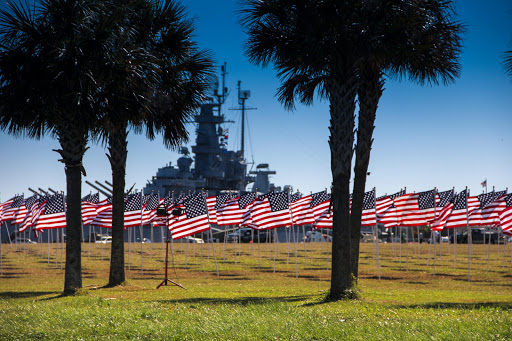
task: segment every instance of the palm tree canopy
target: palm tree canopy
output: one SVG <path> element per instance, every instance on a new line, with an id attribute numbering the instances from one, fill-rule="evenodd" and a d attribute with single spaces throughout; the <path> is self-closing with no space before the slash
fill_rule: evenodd
<path id="1" fill-rule="evenodd" d="M 308 0 L 246 0 L 240 11 L 240 22 L 248 36 L 245 46 L 246 54 L 251 62 L 264 67 L 272 63 L 283 83 L 278 91 L 278 99 L 289 109 L 293 109 L 295 97 L 305 104 L 311 104 L 317 89 L 321 97 L 326 97 L 325 82 L 336 67 L 342 66 L 357 69 L 363 65 L 387 72 L 390 76 L 399 78 L 406 77 L 421 83 L 449 83 L 459 75 L 460 67 L 458 60 L 462 45 L 460 35 L 464 27 L 453 20 L 452 1 L 444 0 L 435 1 L 423 0 L 355 0 L 342 2 L 333 0 L 316 1 Z"/>
<path id="2" fill-rule="evenodd" d="M 282 83 L 278 91 L 278 97 L 287 109 L 293 109 L 295 96 L 304 104 L 311 104 L 317 89 L 321 97 L 328 97 L 328 93 L 325 88 L 327 80 L 340 68 L 346 69 L 352 67 L 358 42 L 354 39 L 359 28 L 355 19 L 353 10 L 358 1 L 334 1 L 288 0 L 284 1 L 274 0 L 259 1 L 255 0 L 246 0 L 240 11 L 240 22 L 248 36 L 245 46 L 246 54 L 251 62 L 264 67 L 272 62 Z"/>
<path id="3" fill-rule="evenodd" d="M 113 11 L 121 12 L 124 17 L 124 24 L 120 26 L 119 38 L 115 43 L 114 57 L 109 61 L 109 76 L 101 86 L 101 94 L 105 104 L 103 108 L 104 116 L 99 131 L 103 138 L 107 137 L 110 125 L 120 122 L 127 122 L 132 130 L 138 133 L 145 131 L 148 138 L 153 139 L 157 133 L 163 133 L 164 143 L 169 147 L 177 147 L 189 137 L 185 124 L 201 103 L 203 94 L 212 80 L 213 69 L 210 52 L 198 48 L 191 38 L 193 31 L 193 23 L 187 19 L 184 8 L 171 0 L 159 1 L 137 0 L 127 4 L 123 1 L 113 1 L 114 6 Z"/>
<path id="4" fill-rule="evenodd" d="M 102 2 L 92 1 L 65 0 L 61 1 L 53 0 L 41 1 L 37 0 L 35 4 L 8 2 L 6 10 L 0 11 L 0 99 L 0 127 L 15 135 L 25 134 L 31 137 L 40 137 L 45 133 L 56 135 L 56 127 L 66 120 L 74 122 L 79 130 L 86 132 L 98 118 L 96 94 L 101 75 L 97 72 L 99 55 L 111 49 L 109 45 L 108 32 L 112 29 L 113 21 L 103 22 L 98 14 L 104 6 Z"/>
<path id="5" fill-rule="evenodd" d="M 510 51 L 506 51 L 505 53 L 504 62 L 505 70 L 508 75 L 512 77 L 512 50 Z"/>

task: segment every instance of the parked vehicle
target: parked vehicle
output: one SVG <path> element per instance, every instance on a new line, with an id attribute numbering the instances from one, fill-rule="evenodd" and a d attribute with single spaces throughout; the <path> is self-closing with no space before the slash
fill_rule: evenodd
<path id="1" fill-rule="evenodd" d="M 472 244 L 478 244 L 489 243 L 489 239 L 491 244 L 498 244 L 498 233 L 494 231 L 487 231 L 483 228 L 472 228 L 471 230 Z M 468 235 L 467 231 L 457 234 L 457 243 L 468 243 Z M 500 243 L 506 243 L 506 239 L 503 235 L 500 240 Z M 454 242 L 453 234 L 450 238 L 450 243 Z"/>
<path id="2" fill-rule="evenodd" d="M 15 238 L 13 241 L 13 243 L 18 244 L 36 244 L 37 242 L 30 240 L 32 239 L 26 238 Z"/>
<path id="3" fill-rule="evenodd" d="M 304 242 L 332 242 L 332 238 L 333 237 L 328 234 L 322 233 L 317 230 L 313 230 L 315 231 L 308 231 L 306 232 L 306 236 L 304 238 Z"/>
<path id="4" fill-rule="evenodd" d="M 96 240 L 95 243 L 104 244 L 108 243 L 112 243 L 112 237 L 110 236 L 104 236 L 103 238 L 102 236 L 100 240 Z"/>
<path id="5" fill-rule="evenodd" d="M 263 230 L 255 230 L 251 228 L 242 228 L 238 230 L 231 233 L 226 236 L 226 242 L 238 242 L 239 240 L 243 243 L 258 242 L 262 243 L 271 242 L 274 240 L 274 235 L 273 231 Z"/>
<path id="6" fill-rule="evenodd" d="M 187 236 L 182 238 L 181 238 L 171 241 L 174 243 L 204 243 L 204 240 L 200 238 L 196 238 L 191 236 Z"/>
<path id="7" fill-rule="evenodd" d="M 151 243 L 151 240 L 147 238 L 143 238 L 142 243 Z M 137 237 L 136 242 L 139 243 L 141 242 L 140 238 L 138 238 Z"/>

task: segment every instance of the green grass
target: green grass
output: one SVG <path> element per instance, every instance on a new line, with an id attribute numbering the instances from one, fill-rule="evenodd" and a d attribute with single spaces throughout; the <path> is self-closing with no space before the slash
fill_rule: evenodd
<path id="1" fill-rule="evenodd" d="M 374 245 L 362 243 L 360 279 L 358 285 L 361 297 L 358 301 L 323 302 L 330 285 L 330 272 L 327 268 L 330 252 L 326 244 L 314 243 L 298 245 L 298 260 L 296 269 L 293 244 L 267 245 L 258 245 L 215 244 L 216 268 L 211 245 L 197 245 L 175 244 L 169 278 L 182 284 L 187 290 L 171 285 L 155 289 L 164 277 L 162 244 L 144 245 L 143 274 L 141 267 L 141 245 L 126 245 L 127 284 L 113 288 L 102 288 L 108 281 L 109 245 L 92 244 L 89 256 L 89 244 L 84 244 L 82 263 L 84 288 L 75 297 L 60 296 L 63 286 L 62 254 L 58 244 L 51 244 L 49 258 L 47 244 L 18 247 L 2 244 L 3 268 L 0 277 L 0 340 L 102 340 L 106 339 L 237 340 L 512 340 L 512 245 L 503 246 L 491 245 L 489 264 L 487 260 L 487 245 L 473 245 L 470 282 L 468 282 L 467 245 L 459 245 L 454 269 L 453 245 L 442 245 L 441 257 L 437 248 L 435 277 L 433 266 L 433 248 L 423 243 L 420 250 L 414 245 L 402 244 L 401 257 L 399 245 L 383 244 L 379 245 L 381 277 L 379 281 Z"/>

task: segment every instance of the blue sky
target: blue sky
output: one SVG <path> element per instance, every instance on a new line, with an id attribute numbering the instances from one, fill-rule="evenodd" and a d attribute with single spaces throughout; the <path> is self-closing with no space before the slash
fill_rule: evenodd
<path id="1" fill-rule="evenodd" d="M 444 190 L 454 187 L 458 191 L 468 186 L 474 195 L 482 191 L 481 181 L 487 179 L 490 191 L 493 185 L 499 190 L 512 186 L 512 177 L 512 79 L 505 75 L 502 64 L 503 52 L 512 48 L 512 2 L 506 0 L 483 2 L 474 0 L 460 0 L 455 2 L 458 19 L 467 26 L 462 57 L 462 75 L 455 83 L 448 86 L 422 86 L 406 81 L 388 80 L 378 110 L 367 185 L 368 189 L 376 187 L 377 195 L 393 193 L 406 186 L 408 192 L 428 190 L 434 187 Z M 290 185 L 306 193 L 318 191 L 330 186 L 331 181 L 328 139 L 329 112 L 326 102 L 317 99 L 311 107 L 298 106 L 294 112 L 287 111 L 276 101 L 275 92 L 279 83 L 272 68 L 262 69 L 250 64 L 243 54 L 243 44 L 246 37 L 241 31 L 234 12 L 238 7 L 236 0 L 225 0 L 221 2 L 187 0 L 183 2 L 196 24 L 196 39 L 201 47 L 211 49 L 219 65 L 226 60 L 228 70 L 227 85 L 231 91 L 223 110 L 227 117 L 238 123 L 225 126 L 230 130 L 229 149 L 236 149 L 240 147 L 238 111 L 226 109 L 237 108 L 236 85 L 240 79 L 243 89 L 252 90 L 247 105 L 256 108 L 248 113 L 249 129 L 246 142 L 246 158 L 257 163 L 268 163 L 277 173 L 271 180 L 277 185 Z M 31 194 L 27 188 L 52 188 L 58 191 L 65 191 L 64 165 L 58 162 L 59 155 L 51 150 L 59 148 L 57 141 L 49 138 L 39 141 L 16 138 L 0 132 L 0 201 L 4 201 L 19 193 Z M 171 162 L 175 164 L 179 154 L 163 147 L 161 138 L 151 141 L 131 133 L 129 137 L 126 185 L 140 189 L 162 167 Z M 85 182 L 110 180 L 111 173 L 104 146 L 92 145 L 85 155 L 84 165 L 87 172 L 82 191 L 86 193 L 92 190 Z M 190 146 L 194 144 L 194 126 L 190 125 Z"/>

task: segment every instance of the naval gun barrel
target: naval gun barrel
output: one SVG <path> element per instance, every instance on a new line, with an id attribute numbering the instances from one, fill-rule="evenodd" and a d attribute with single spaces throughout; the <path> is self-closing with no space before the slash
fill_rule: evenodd
<path id="1" fill-rule="evenodd" d="M 88 181 L 89 180 L 84 181 L 90 186 L 99 192 L 107 197 L 109 197 L 112 195 L 102 190 Z"/>

